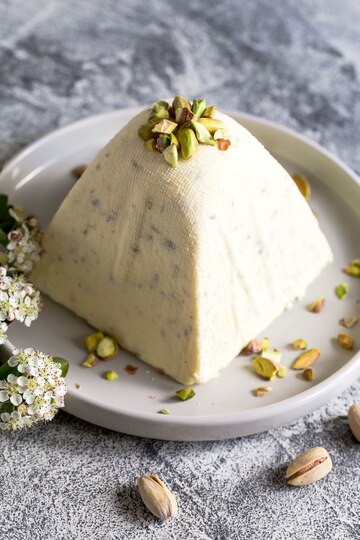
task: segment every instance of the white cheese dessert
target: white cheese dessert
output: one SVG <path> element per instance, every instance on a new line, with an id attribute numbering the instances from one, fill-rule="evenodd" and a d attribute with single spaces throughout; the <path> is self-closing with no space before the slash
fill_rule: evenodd
<path id="1" fill-rule="evenodd" d="M 225 152 L 212 145 L 200 144 L 192 159 L 180 159 L 175 169 L 157 152 L 151 152 L 138 135 L 139 126 L 147 123 L 149 114 L 147 109 L 130 121 L 101 151 L 66 197 L 45 233 L 43 241 L 44 252 L 33 274 L 33 282 L 45 293 L 83 318 L 96 328 L 115 337 L 119 344 L 144 361 L 184 384 L 206 382 L 219 374 L 248 342 L 284 311 L 291 302 L 303 296 L 307 287 L 332 259 L 331 250 L 309 206 L 288 174 L 255 137 L 233 119 L 221 113 L 214 114 L 225 126 L 231 143 Z"/>

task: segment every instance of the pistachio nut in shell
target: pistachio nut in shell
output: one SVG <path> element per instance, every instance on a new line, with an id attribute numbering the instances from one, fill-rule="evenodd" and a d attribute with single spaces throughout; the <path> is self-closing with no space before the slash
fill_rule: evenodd
<path id="1" fill-rule="evenodd" d="M 175 496 L 159 478 L 157 475 L 142 475 L 138 481 L 138 487 L 140 495 L 145 505 L 152 514 L 158 518 L 164 520 L 176 517 L 178 510 L 177 502 Z"/>
<path id="2" fill-rule="evenodd" d="M 360 441 L 360 403 L 354 403 L 350 408 L 348 412 L 348 422 L 351 430 L 354 436 L 359 443 Z"/>
<path id="3" fill-rule="evenodd" d="M 313 483 L 325 477 L 332 470 L 332 463 L 331 458 L 326 449 L 320 447 L 316 447 L 306 451 L 295 459 L 287 468 L 285 476 L 287 483 L 294 486 L 301 486 Z"/>

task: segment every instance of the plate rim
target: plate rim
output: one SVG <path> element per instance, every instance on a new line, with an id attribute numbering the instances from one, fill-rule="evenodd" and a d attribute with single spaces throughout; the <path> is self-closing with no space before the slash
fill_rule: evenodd
<path id="1" fill-rule="evenodd" d="M 200 427 L 209 429 L 242 424 L 245 419 L 247 423 L 260 421 L 265 422 L 271 418 L 275 418 L 286 409 L 293 420 L 275 422 L 275 426 L 287 424 L 333 399 L 328 397 L 332 390 L 333 397 L 338 395 L 346 388 L 352 384 L 349 380 L 353 375 L 355 380 L 360 373 L 360 364 L 356 365 L 360 359 L 360 349 L 341 367 L 322 381 L 307 389 L 287 398 L 255 408 L 245 409 L 239 411 L 191 416 L 185 415 L 167 416 L 152 412 L 145 412 L 123 408 L 119 409 L 98 400 L 96 396 L 89 398 L 81 394 L 78 390 L 68 388 L 68 395 L 71 399 L 84 405 L 93 407 L 120 416 L 124 420 L 137 420 L 149 425 L 159 424 L 165 426 L 174 426 L 191 428 Z M 114 110 L 86 117 L 51 131 L 22 149 L 6 162 L 0 173 L 0 185 L 4 175 L 9 173 L 20 162 L 35 151 L 60 136 L 84 126 L 112 120 L 118 115 L 134 115 L 143 110 L 145 106 L 134 106 Z M 338 167 L 349 177 L 356 187 L 360 190 L 360 178 L 353 169 L 334 154 L 307 136 L 298 133 L 293 129 L 271 120 L 241 111 L 228 110 L 224 112 L 239 121 L 245 120 L 259 126 L 263 126 L 302 143 L 322 156 L 334 166 Z M 237 431 L 234 435 L 216 436 L 216 439 L 236 437 L 240 435 Z M 181 438 L 177 440 L 196 440 L 193 436 Z M 128 429 L 127 433 L 138 435 L 134 430 Z M 246 435 L 260 430 L 256 430 L 246 430 Z M 197 440 L 208 440 L 205 436 Z M 303 410 L 295 412 L 295 408 Z M 172 440 L 177 439 L 173 437 L 168 437 Z M 337 384 L 333 384 L 336 378 Z M 75 416 L 83 417 L 75 413 Z M 70 412 L 67 407 L 65 411 Z"/>

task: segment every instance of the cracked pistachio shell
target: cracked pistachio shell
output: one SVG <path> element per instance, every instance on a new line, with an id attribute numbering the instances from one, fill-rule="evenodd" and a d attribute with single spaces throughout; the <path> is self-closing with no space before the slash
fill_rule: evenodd
<path id="1" fill-rule="evenodd" d="M 198 142 L 196 138 L 195 134 L 193 130 L 189 128 L 184 128 L 177 131 L 177 136 L 180 146 L 181 156 L 186 160 L 192 157 L 196 152 L 198 148 Z"/>
<path id="2" fill-rule="evenodd" d="M 167 487 L 159 478 L 157 475 L 142 475 L 138 481 L 138 487 L 140 495 L 145 505 L 152 514 L 156 517 L 163 520 L 175 518 L 178 512 L 178 508 L 176 499 L 172 492 Z"/>
<path id="3" fill-rule="evenodd" d="M 208 145 L 214 145 L 216 144 L 210 133 L 205 126 L 204 126 L 200 123 L 196 121 L 191 121 L 191 125 L 193 128 L 195 132 L 196 137 L 200 143 Z"/>
<path id="4" fill-rule="evenodd" d="M 326 449 L 320 447 L 316 447 L 306 451 L 295 459 L 288 467 L 286 471 L 285 478 L 290 485 L 297 486 L 307 485 L 315 482 L 325 477 L 332 470 L 332 463 L 331 458 Z"/>
<path id="5" fill-rule="evenodd" d="M 354 436 L 359 443 L 360 441 L 360 403 L 354 403 L 350 408 L 348 412 L 348 420 L 350 428 Z"/>

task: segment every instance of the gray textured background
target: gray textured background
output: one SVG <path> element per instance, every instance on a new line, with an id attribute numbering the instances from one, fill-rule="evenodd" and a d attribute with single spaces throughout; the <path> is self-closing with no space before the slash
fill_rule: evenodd
<path id="1" fill-rule="evenodd" d="M 252 0 L 193 1 L 149 0 L 0 0 L 0 161 L 10 158 L 16 151 L 52 129 L 89 115 L 125 106 L 146 103 L 156 98 L 178 93 L 196 97 L 202 95 L 222 107 L 242 110 L 281 122 L 322 143 L 360 172 L 360 105 L 360 4 L 358 0 L 286 0 L 282 1 Z M 143 440 L 103 430 L 61 413 L 53 423 L 27 433 L 0 437 L 1 469 L 0 540 L 194 539 L 198 540 L 263 539 L 360 539 L 359 508 L 359 447 L 349 432 L 345 415 L 350 403 L 360 399 L 359 382 L 339 398 L 295 424 L 257 436 L 230 441 L 203 443 L 178 443 Z M 298 491 L 283 484 L 284 468 L 291 458 L 309 447 L 323 444 L 333 455 L 334 471 L 322 482 Z M 181 514 L 177 520 L 161 524 L 145 511 L 134 486 L 137 477 L 144 472 L 156 472 L 167 481 L 179 498 Z"/>

